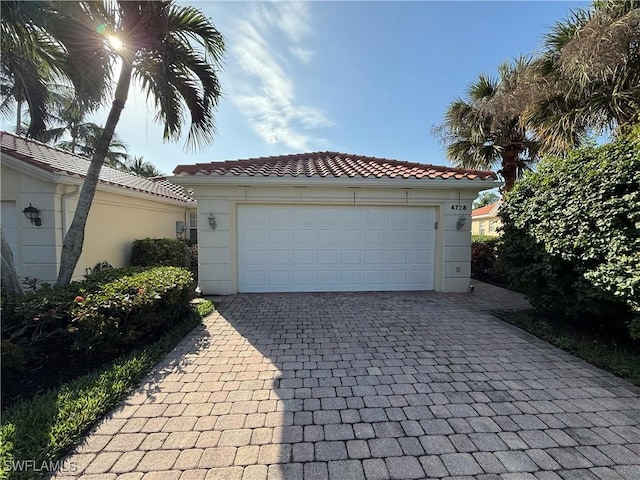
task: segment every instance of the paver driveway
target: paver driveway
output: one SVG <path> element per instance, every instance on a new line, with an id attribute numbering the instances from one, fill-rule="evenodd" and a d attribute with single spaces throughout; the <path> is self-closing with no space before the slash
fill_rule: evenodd
<path id="1" fill-rule="evenodd" d="M 145 384 L 95 430 L 71 458 L 77 472 L 60 474 L 88 479 L 327 479 L 497 478 L 508 479 L 640 479 L 640 390 L 492 317 L 484 309 L 497 303 L 503 308 L 523 306 L 519 296 L 481 284 L 473 294 L 393 293 L 237 295 L 223 299 L 217 312 L 206 319 L 204 328 L 194 331 Z"/>

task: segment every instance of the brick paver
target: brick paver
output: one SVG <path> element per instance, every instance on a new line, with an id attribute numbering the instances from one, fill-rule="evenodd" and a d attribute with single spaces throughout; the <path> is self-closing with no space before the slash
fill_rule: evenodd
<path id="1" fill-rule="evenodd" d="M 213 313 L 172 352 L 128 399 L 99 425 L 66 461 L 64 469 L 55 478 L 154 479 L 204 480 L 218 478 L 241 479 L 357 479 L 466 478 L 511 480 L 606 479 L 638 480 L 640 474 L 640 389 L 490 316 L 489 309 L 525 308 L 527 304 L 518 294 L 477 282 L 472 294 L 442 294 L 431 292 L 237 295 L 219 299 L 217 312 Z"/>

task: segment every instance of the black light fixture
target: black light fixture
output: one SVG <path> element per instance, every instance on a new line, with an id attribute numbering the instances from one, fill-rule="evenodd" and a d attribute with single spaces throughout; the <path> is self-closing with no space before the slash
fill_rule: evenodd
<path id="1" fill-rule="evenodd" d="M 40 213 L 40 212 L 37 208 L 33 207 L 31 203 L 30 202 L 29 207 L 24 208 L 23 212 L 26 218 L 30 221 L 32 225 L 34 224 L 37 226 L 41 226 L 42 222 L 41 218 L 39 217 Z"/>
<path id="2" fill-rule="evenodd" d="M 212 230 L 215 230 L 217 226 L 216 218 L 215 217 L 213 213 L 210 213 L 208 217 L 208 222 Z"/>

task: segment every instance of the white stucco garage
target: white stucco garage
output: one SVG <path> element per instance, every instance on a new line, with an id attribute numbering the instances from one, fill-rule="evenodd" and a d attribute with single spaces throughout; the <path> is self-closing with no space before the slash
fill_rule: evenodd
<path id="1" fill-rule="evenodd" d="M 171 180 L 192 190 L 198 204 L 199 284 L 203 294 L 226 294 L 259 292 L 370 291 L 433 290 L 449 292 L 465 291 L 469 288 L 471 204 L 480 191 L 500 185 L 493 173 L 330 152 L 313 153 L 178 166 Z"/>

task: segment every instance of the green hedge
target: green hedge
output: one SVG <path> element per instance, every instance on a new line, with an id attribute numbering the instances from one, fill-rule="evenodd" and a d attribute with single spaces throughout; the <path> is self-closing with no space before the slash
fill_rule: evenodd
<path id="1" fill-rule="evenodd" d="M 33 364 L 41 364 L 55 346 L 56 356 L 67 355 L 79 358 L 82 354 L 106 353 L 117 354 L 147 335 L 154 336 L 160 335 L 170 322 L 181 314 L 187 306 L 191 291 L 192 276 L 187 270 L 174 267 L 156 267 L 147 269 L 136 267 L 106 270 L 94 273 L 82 282 L 75 282 L 63 287 L 44 286 L 40 289 L 21 296 L 4 297 L 2 303 L 2 373 L 3 383 L 14 380 Z"/>
<path id="2" fill-rule="evenodd" d="M 135 240 L 132 245 L 131 258 L 130 265 L 137 266 L 166 266 L 189 267 L 191 263 L 189 247 L 182 241 L 177 239 L 167 238 L 147 238 Z"/>
<path id="3" fill-rule="evenodd" d="M 157 334 L 159 330 L 165 329 L 185 311 L 190 297 L 193 278 L 190 272 L 185 269 L 176 267 L 157 267 L 122 277 L 110 282 L 102 284 L 94 291 L 83 297 L 79 296 L 75 300 L 75 305 L 71 311 L 74 326 L 78 328 L 80 347 L 106 352 L 119 351 L 136 343 L 140 338 L 153 334 Z"/>
<path id="4" fill-rule="evenodd" d="M 606 145 L 575 150 L 568 158 L 546 158 L 540 163 L 537 171 L 528 173 L 506 197 L 501 210 L 504 247 L 503 258 L 508 275 L 517 287 L 527 294 L 534 306 L 562 313 L 584 321 L 609 322 L 612 328 L 627 326 L 632 337 L 640 336 L 640 127 L 633 134 Z"/>

